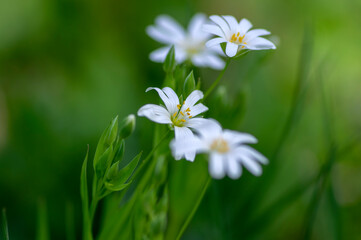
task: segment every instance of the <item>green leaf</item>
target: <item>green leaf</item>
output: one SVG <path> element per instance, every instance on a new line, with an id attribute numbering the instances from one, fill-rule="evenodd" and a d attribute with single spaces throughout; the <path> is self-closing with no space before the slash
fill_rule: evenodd
<path id="1" fill-rule="evenodd" d="M 96 169 L 95 166 L 97 165 L 100 158 L 104 153 L 104 151 L 112 145 L 116 139 L 118 131 L 118 116 L 116 116 L 111 122 L 109 126 L 106 128 L 102 134 L 98 143 L 93 162 L 94 170 Z"/>
<path id="2" fill-rule="evenodd" d="M 99 157 L 99 159 L 95 164 L 95 171 L 97 177 L 98 175 L 98 179 L 99 179 L 103 178 L 104 174 L 111 164 L 113 154 L 113 146 L 111 146 L 105 150 L 103 154 Z"/>
<path id="3" fill-rule="evenodd" d="M 250 50 L 242 50 L 238 51 L 238 52 L 233 58 L 232 56 L 233 59 L 242 57 L 246 55 L 250 52 L 252 51 Z"/>
<path id="4" fill-rule="evenodd" d="M 188 96 L 191 92 L 195 90 L 196 86 L 193 72 L 192 70 L 186 78 L 184 82 L 183 90 L 184 96 Z"/>
<path id="5" fill-rule="evenodd" d="M 50 239 L 49 234 L 48 219 L 47 215 L 47 211 L 46 202 L 42 199 L 40 199 L 38 203 L 38 217 L 37 230 L 37 234 L 36 239 L 39 240 L 46 240 Z"/>
<path id="6" fill-rule="evenodd" d="M 115 191 L 119 191 L 123 189 L 130 184 L 130 182 L 126 183 L 134 171 L 137 166 L 142 153 L 140 153 L 129 163 L 124 168 L 120 169 L 120 163 L 119 161 L 114 163 L 108 170 L 106 176 L 105 182 L 105 186 L 108 190 Z"/>
<path id="7" fill-rule="evenodd" d="M 163 68 L 166 73 L 170 73 L 174 71 L 176 65 L 175 56 L 175 51 L 174 46 L 172 46 L 169 51 L 164 62 L 163 67 Z"/>
<path id="8" fill-rule="evenodd" d="M 2 222 L 1 226 L 2 224 L 1 230 L 2 228 L 2 239 L 7 240 L 9 240 L 8 224 L 7 221 L 6 213 L 6 209 L 3 209 L 2 212 Z"/>
<path id="9" fill-rule="evenodd" d="M 220 45 L 225 55 L 227 56 L 226 52 L 226 48 L 227 44 L 226 42 L 222 43 Z"/>
<path id="10" fill-rule="evenodd" d="M 113 162 L 123 161 L 122 160 L 124 156 L 125 148 L 125 142 L 123 139 L 119 141 L 119 142 L 115 147 L 113 153 L 114 151 L 114 155 Z"/>
<path id="11" fill-rule="evenodd" d="M 135 129 L 136 121 L 134 114 L 132 114 L 130 115 L 124 119 L 120 125 L 119 137 L 122 139 L 124 139 L 131 135 Z"/>
<path id="12" fill-rule="evenodd" d="M 80 183 L 81 185 L 81 197 L 82 201 L 83 219 L 83 239 L 86 240 L 92 240 L 91 224 L 90 220 L 89 211 L 88 188 L 87 179 L 87 170 L 88 158 L 89 146 L 87 152 L 87 153 L 84 161 L 82 166 Z"/>

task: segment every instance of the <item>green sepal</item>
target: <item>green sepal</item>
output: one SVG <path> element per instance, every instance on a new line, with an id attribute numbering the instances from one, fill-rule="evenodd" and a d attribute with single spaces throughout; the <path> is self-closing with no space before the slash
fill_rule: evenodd
<path id="1" fill-rule="evenodd" d="M 228 43 L 224 42 L 220 44 L 221 48 L 226 56 L 228 57 L 226 53 L 226 48 L 227 44 Z"/>
<path id="2" fill-rule="evenodd" d="M 121 139 L 125 139 L 126 138 L 132 134 L 135 128 L 136 123 L 136 119 L 134 115 L 132 114 L 123 119 L 123 120 L 120 125 L 119 132 L 119 136 Z"/>
<path id="3" fill-rule="evenodd" d="M 94 157 L 93 165 L 95 172 L 96 170 L 96 166 L 99 164 L 100 158 L 104 153 L 106 149 L 107 149 L 113 144 L 116 139 L 118 131 L 118 116 L 116 116 L 111 122 L 109 126 L 104 130 L 98 143 L 96 151 Z M 102 166 L 105 163 L 101 163 Z"/>
<path id="4" fill-rule="evenodd" d="M 120 161 L 116 162 L 108 169 L 104 183 L 105 186 L 108 190 L 113 191 L 119 191 L 123 189 L 128 186 L 131 182 L 132 181 L 126 182 L 130 178 L 138 164 L 140 158 L 142 153 L 140 153 L 124 167 L 120 170 Z"/>
<path id="5" fill-rule="evenodd" d="M 174 71 L 176 65 L 175 56 L 175 50 L 173 45 L 168 52 L 168 53 L 165 59 L 163 66 L 163 68 L 166 73 L 170 73 Z"/>
<path id="6" fill-rule="evenodd" d="M 250 52 L 252 51 L 247 49 L 245 50 L 241 50 L 243 49 L 239 50 L 235 56 L 231 58 L 234 59 L 246 56 L 249 52 Z"/>
<path id="7" fill-rule="evenodd" d="M 188 96 L 191 92 L 195 90 L 196 86 L 194 75 L 192 70 L 186 78 L 184 82 L 183 89 L 183 94 L 184 96 Z"/>

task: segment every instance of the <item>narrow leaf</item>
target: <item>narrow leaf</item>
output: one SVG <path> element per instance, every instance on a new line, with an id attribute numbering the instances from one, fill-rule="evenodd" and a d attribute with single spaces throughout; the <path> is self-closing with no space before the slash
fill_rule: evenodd
<path id="1" fill-rule="evenodd" d="M 116 116 L 111 122 L 109 126 L 105 129 L 101 136 L 97 146 L 96 152 L 95 152 L 93 164 L 95 170 L 95 167 L 98 163 L 100 156 L 102 156 L 105 150 L 111 146 L 116 139 L 118 131 L 118 116 Z"/>
<path id="2" fill-rule="evenodd" d="M 174 71 L 176 65 L 175 56 L 175 51 L 174 46 L 172 46 L 169 51 L 164 62 L 163 67 L 163 68 L 166 73 L 170 73 Z"/>
<path id="3" fill-rule="evenodd" d="M 195 90 L 196 86 L 193 72 L 192 70 L 186 78 L 184 82 L 183 90 L 184 96 L 188 96 L 191 92 Z"/>
<path id="4" fill-rule="evenodd" d="M 87 153 L 84 161 L 82 166 L 81 175 L 81 197 L 82 201 L 83 219 L 83 239 L 86 240 L 92 240 L 91 225 L 89 214 L 89 205 L 88 194 L 87 173 L 87 168 L 88 158 L 89 146 L 87 152 Z"/>
<path id="5" fill-rule="evenodd" d="M 129 183 L 130 182 L 126 183 L 134 171 L 137 166 L 142 153 L 140 153 L 129 163 L 123 168 L 119 170 L 120 166 L 119 167 L 120 162 L 118 162 L 114 163 L 108 171 L 106 177 L 105 182 L 105 186 L 108 190 L 115 191 L 119 191 L 125 188 Z"/>
<path id="6" fill-rule="evenodd" d="M 46 240 L 50 239 L 49 234 L 47 211 L 46 203 L 44 200 L 40 199 L 38 203 L 38 216 L 37 231 L 37 235 L 36 239 L 39 240 Z"/>
<path id="7" fill-rule="evenodd" d="M 2 212 L 2 228 L 1 226 L 2 232 L 2 238 L 5 240 L 9 240 L 8 224 L 7 221 L 6 213 L 6 209 L 3 209 Z"/>

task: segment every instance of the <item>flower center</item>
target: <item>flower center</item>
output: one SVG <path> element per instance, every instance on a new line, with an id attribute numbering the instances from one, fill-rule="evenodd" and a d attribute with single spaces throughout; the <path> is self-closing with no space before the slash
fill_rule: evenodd
<path id="1" fill-rule="evenodd" d="M 189 107 L 186 110 L 182 111 L 181 110 L 182 105 L 180 104 L 177 105 L 178 111 L 173 114 L 171 118 L 171 122 L 172 121 L 174 126 L 183 127 L 185 125 L 186 121 L 192 118 L 191 111 Z M 183 106 L 184 104 L 186 102 L 183 102 Z"/>
<path id="2" fill-rule="evenodd" d="M 240 36 L 240 32 L 236 32 L 238 33 L 233 33 L 233 34 L 229 41 L 236 44 L 248 44 L 245 42 L 243 42 L 244 37 L 245 39 L 245 34 L 242 36 Z M 242 47 L 244 47 L 243 45 Z"/>
<path id="3" fill-rule="evenodd" d="M 210 147 L 211 149 L 216 151 L 220 153 L 225 153 L 229 151 L 229 146 L 227 140 L 226 142 L 223 138 L 219 138 L 215 140 L 214 140 L 211 145 Z"/>
<path id="4" fill-rule="evenodd" d="M 181 43 L 181 47 L 184 49 L 188 56 L 192 56 L 199 53 L 203 51 L 205 47 L 205 42 L 203 41 L 198 41 L 189 37 L 188 37 Z"/>

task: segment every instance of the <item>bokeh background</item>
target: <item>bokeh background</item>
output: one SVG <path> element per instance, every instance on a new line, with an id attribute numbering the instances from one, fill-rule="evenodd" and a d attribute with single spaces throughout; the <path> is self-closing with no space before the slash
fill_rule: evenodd
<path id="1" fill-rule="evenodd" d="M 268 0 L 238 1 L 231 0 L 167 1 L 131 1 L 37 0 L 0 0 L 0 207 L 7 207 L 11 239 L 34 239 L 36 235 L 39 202 L 46 202 L 50 239 L 65 239 L 66 219 L 72 211 L 75 215 L 74 227 L 80 239 L 81 219 L 79 184 L 80 169 L 88 143 L 93 152 L 100 134 L 114 116 L 122 117 L 134 112 L 145 103 L 157 100 L 154 94 L 144 94 L 147 86 L 161 86 L 164 76 L 161 65 L 149 61 L 148 54 L 159 45 L 145 34 L 145 27 L 153 23 L 158 14 L 169 14 L 185 26 L 194 13 L 201 12 L 208 14 L 229 14 L 239 18 L 246 17 L 257 27 L 270 30 L 278 47 L 276 51 L 252 52 L 240 60 L 232 62 L 222 82 L 228 97 L 224 105 L 238 105 L 239 111 L 227 111 L 227 107 L 212 112 L 225 126 L 254 134 L 260 141 L 255 147 L 270 159 L 271 163 L 264 168 L 264 176 L 257 178 L 246 172 L 238 181 L 227 180 L 213 181 L 200 207 L 182 239 L 361 239 L 361 142 L 359 137 L 361 133 L 361 58 L 361 2 L 353 0 L 306 0 L 302 1 Z M 153 124 L 144 119 L 138 119 L 136 132 L 127 142 L 127 156 L 133 156 L 141 150 L 149 151 L 151 144 L 147 139 L 151 139 Z M 203 69 L 199 71 L 204 88 L 214 81 L 217 71 Z M 184 176 L 183 182 L 192 181 Z M 214 97 L 222 95 L 220 90 Z"/>

